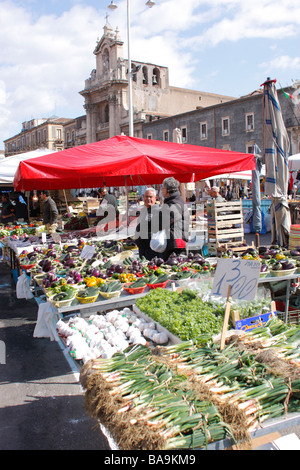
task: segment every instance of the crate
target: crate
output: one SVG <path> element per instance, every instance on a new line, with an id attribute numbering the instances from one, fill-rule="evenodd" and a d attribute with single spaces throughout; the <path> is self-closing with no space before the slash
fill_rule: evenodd
<path id="1" fill-rule="evenodd" d="M 207 203 L 207 219 L 208 241 L 208 250 L 210 254 L 215 255 L 219 252 L 226 251 L 229 247 L 234 251 L 245 251 L 248 246 L 241 246 L 244 242 L 244 220 L 243 215 L 242 200 L 237 201 L 226 202 L 219 202 L 213 201 Z"/>
<path id="2" fill-rule="evenodd" d="M 287 323 L 293 325 L 299 325 L 300 323 L 300 310 L 291 310 L 288 312 L 287 319 Z M 285 312 L 283 312 L 277 311 L 277 315 L 280 320 L 285 321 Z"/>

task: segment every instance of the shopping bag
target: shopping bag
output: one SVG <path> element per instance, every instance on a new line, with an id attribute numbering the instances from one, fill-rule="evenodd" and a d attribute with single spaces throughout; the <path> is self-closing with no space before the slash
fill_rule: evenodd
<path id="1" fill-rule="evenodd" d="M 22 275 L 18 277 L 16 288 L 16 295 L 18 299 L 30 299 L 34 297 L 34 296 L 30 289 L 30 279 L 24 272 Z"/>
<path id="2" fill-rule="evenodd" d="M 167 245 L 167 237 L 166 232 L 165 230 L 161 230 L 152 235 L 150 242 L 150 248 L 154 251 L 159 253 L 163 253 L 166 249 Z"/>

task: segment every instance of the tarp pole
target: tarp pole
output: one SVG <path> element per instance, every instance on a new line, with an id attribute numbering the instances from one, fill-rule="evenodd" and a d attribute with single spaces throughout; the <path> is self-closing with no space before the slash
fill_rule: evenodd
<path id="1" fill-rule="evenodd" d="M 90 227 L 89 223 L 88 212 L 88 204 L 86 192 L 85 190 L 85 199 L 87 211 L 86 209 L 86 216 L 88 227 L 88 228 Z"/>
<path id="2" fill-rule="evenodd" d="M 28 217 L 28 221 L 30 221 L 30 209 L 29 205 L 30 203 L 30 192 L 28 192 L 27 195 L 27 209 Z"/>
<path id="3" fill-rule="evenodd" d="M 69 212 L 68 209 L 68 203 L 65 190 L 63 190 L 64 195 L 66 204 L 67 212 Z"/>
<path id="4" fill-rule="evenodd" d="M 129 229 L 128 230 L 129 225 L 129 200 L 128 191 L 127 180 L 127 176 L 125 176 L 125 195 L 126 199 L 125 212 L 126 216 L 127 232 Z"/>

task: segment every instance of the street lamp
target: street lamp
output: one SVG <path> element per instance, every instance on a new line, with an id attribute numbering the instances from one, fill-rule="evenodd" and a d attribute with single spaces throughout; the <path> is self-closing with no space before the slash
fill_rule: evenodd
<path id="1" fill-rule="evenodd" d="M 130 0 L 127 0 L 127 31 L 128 53 L 128 86 L 129 108 L 129 136 L 132 137 L 134 136 L 133 123 L 133 113 L 132 90 L 132 85 L 131 58 L 130 45 L 131 47 L 130 32 Z M 119 7 L 112 0 L 108 8 L 112 11 Z M 151 0 L 148 0 L 145 5 L 151 8 L 155 5 L 155 2 Z"/>

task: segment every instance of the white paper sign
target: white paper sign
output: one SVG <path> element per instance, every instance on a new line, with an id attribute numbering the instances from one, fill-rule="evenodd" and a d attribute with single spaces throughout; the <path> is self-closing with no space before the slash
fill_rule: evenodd
<path id="1" fill-rule="evenodd" d="M 81 258 L 86 259 L 91 259 L 95 252 L 95 246 L 89 245 L 85 245 L 81 253 Z"/>
<path id="2" fill-rule="evenodd" d="M 44 232 L 42 232 L 42 242 L 43 244 L 46 243 L 46 239 L 47 241 L 46 237 L 46 233 Z"/>
<path id="3" fill-rule="evenodd" d="M 237 258 L 220 258 L 218 261 L 215 273 L 211 295 L 216 296 L 227 297 L 228 291 L 228 287 L 231 286 L 231 292 L 230 296 L 234 299 L 239 300 L 245 300 L 250 301 L 254 299 L 256 294 L 260 271 L 261 264 L 259 260 L 245 260 Z"/>
<path id="4" fill-rule="evenodd" d="M 55 243 L 61 243 L 61 236 L 57 233 L 55 232 L 51 234 L 52 238 Z"/>
<path id="5" fill-rule="evenodd" d="M 93 262 L 91 266 L 93 267 L 97 267 L 103 262 L 101 260 L 97 260 Z"/>

